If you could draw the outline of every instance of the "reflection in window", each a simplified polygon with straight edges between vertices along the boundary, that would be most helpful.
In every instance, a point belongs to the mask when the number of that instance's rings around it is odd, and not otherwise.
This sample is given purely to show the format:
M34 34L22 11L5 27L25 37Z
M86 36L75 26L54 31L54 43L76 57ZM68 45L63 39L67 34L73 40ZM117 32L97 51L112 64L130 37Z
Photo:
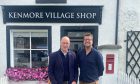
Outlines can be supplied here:
M21 32L22 33L14 33L14 48L18 48L25 49L23 48L29 49L30 45L29 47L29 33L25 33Z
M14 59L14 63L15 67L30 67L30 51L28 50L15 50L14 53L14 57L15 55Z
M14 52L13 50L14 56L14 67L43 67L48 66L48 33L47 31L45 32L13 32L13 38Z
M31 41L32 47L32 49L46 49L47 47L47 33L32 33Z
M45 50L32 50L32 67L43 67L48 65L45 63L48 63L48 52Z
M82 37L83 39L84 34L88 32L68 32L68 36L71 37Z

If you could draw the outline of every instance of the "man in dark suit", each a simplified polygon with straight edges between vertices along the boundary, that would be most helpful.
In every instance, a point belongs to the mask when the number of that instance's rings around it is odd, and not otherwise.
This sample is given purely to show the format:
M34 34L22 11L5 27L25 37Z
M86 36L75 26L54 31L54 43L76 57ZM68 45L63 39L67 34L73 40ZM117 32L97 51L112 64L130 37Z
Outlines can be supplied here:
M57 51L51 54L50 53L49 60L49 68L48 70L49 78L51 82L51 84L76 84L78 76L78 68L77 64L76 57L75 53L69 50L70 45L70 41L69 37L65 36L63 37L62 38L60 44L60 49Z

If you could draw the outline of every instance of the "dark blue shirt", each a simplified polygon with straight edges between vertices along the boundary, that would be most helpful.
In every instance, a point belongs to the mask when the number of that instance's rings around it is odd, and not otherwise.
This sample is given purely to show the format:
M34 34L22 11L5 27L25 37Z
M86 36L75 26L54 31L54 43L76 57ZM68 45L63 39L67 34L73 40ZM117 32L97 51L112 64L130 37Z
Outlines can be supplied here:
M103 63L103 59L102 56L96 49L92 48L91 52L89 52L86 56L86 52L85 49L82 49L78 51L78 61L80 69L80 76L79 80L84 82L88 82L88 83L98 80L99 76L102 76L103 74L104 67Z
M63 51L60 51L63 65L64 70L64 74L63 81L68 81L69 79L69 59L68 52L65 57L63 53L61 52Z

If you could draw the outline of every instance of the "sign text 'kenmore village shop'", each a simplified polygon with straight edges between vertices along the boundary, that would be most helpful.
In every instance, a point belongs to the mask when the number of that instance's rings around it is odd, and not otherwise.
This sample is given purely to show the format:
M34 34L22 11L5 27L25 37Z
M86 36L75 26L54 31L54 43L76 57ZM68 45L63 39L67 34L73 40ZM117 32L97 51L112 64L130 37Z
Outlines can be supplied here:
M21 22L42 23L42 22L45 23L97 23L101 24L102 8L102 6L3 6L4 23L21 23Z
M9 18L14 18L12 19L21 18L52 18L61 19L68 18L66 19L77 18L77 19L81 18L94 19L96 17L96 13L76 13L76 14L73 12L67 12L65 13L61 12L63 13L57 12L32 12L26 13L22 12L18 13L20 12L9 12L8 15Z

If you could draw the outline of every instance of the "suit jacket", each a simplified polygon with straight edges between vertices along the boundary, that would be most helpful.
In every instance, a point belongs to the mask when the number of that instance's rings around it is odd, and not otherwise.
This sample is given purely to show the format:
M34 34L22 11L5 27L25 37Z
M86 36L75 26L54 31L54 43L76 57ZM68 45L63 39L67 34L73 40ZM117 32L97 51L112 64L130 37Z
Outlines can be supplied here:
M64 69L62 60L61 56L60 52L61 54L61 50L59 50L49 55L49 66L48 70L49 78L51 82L51 84L63 84ZM68 82L68 84L70 84L73 82L71 81L76 81L77 83L78 73L78 66L75 53L69 50L68 52L69 58L69 67L70 77L68 78L70 78Z

